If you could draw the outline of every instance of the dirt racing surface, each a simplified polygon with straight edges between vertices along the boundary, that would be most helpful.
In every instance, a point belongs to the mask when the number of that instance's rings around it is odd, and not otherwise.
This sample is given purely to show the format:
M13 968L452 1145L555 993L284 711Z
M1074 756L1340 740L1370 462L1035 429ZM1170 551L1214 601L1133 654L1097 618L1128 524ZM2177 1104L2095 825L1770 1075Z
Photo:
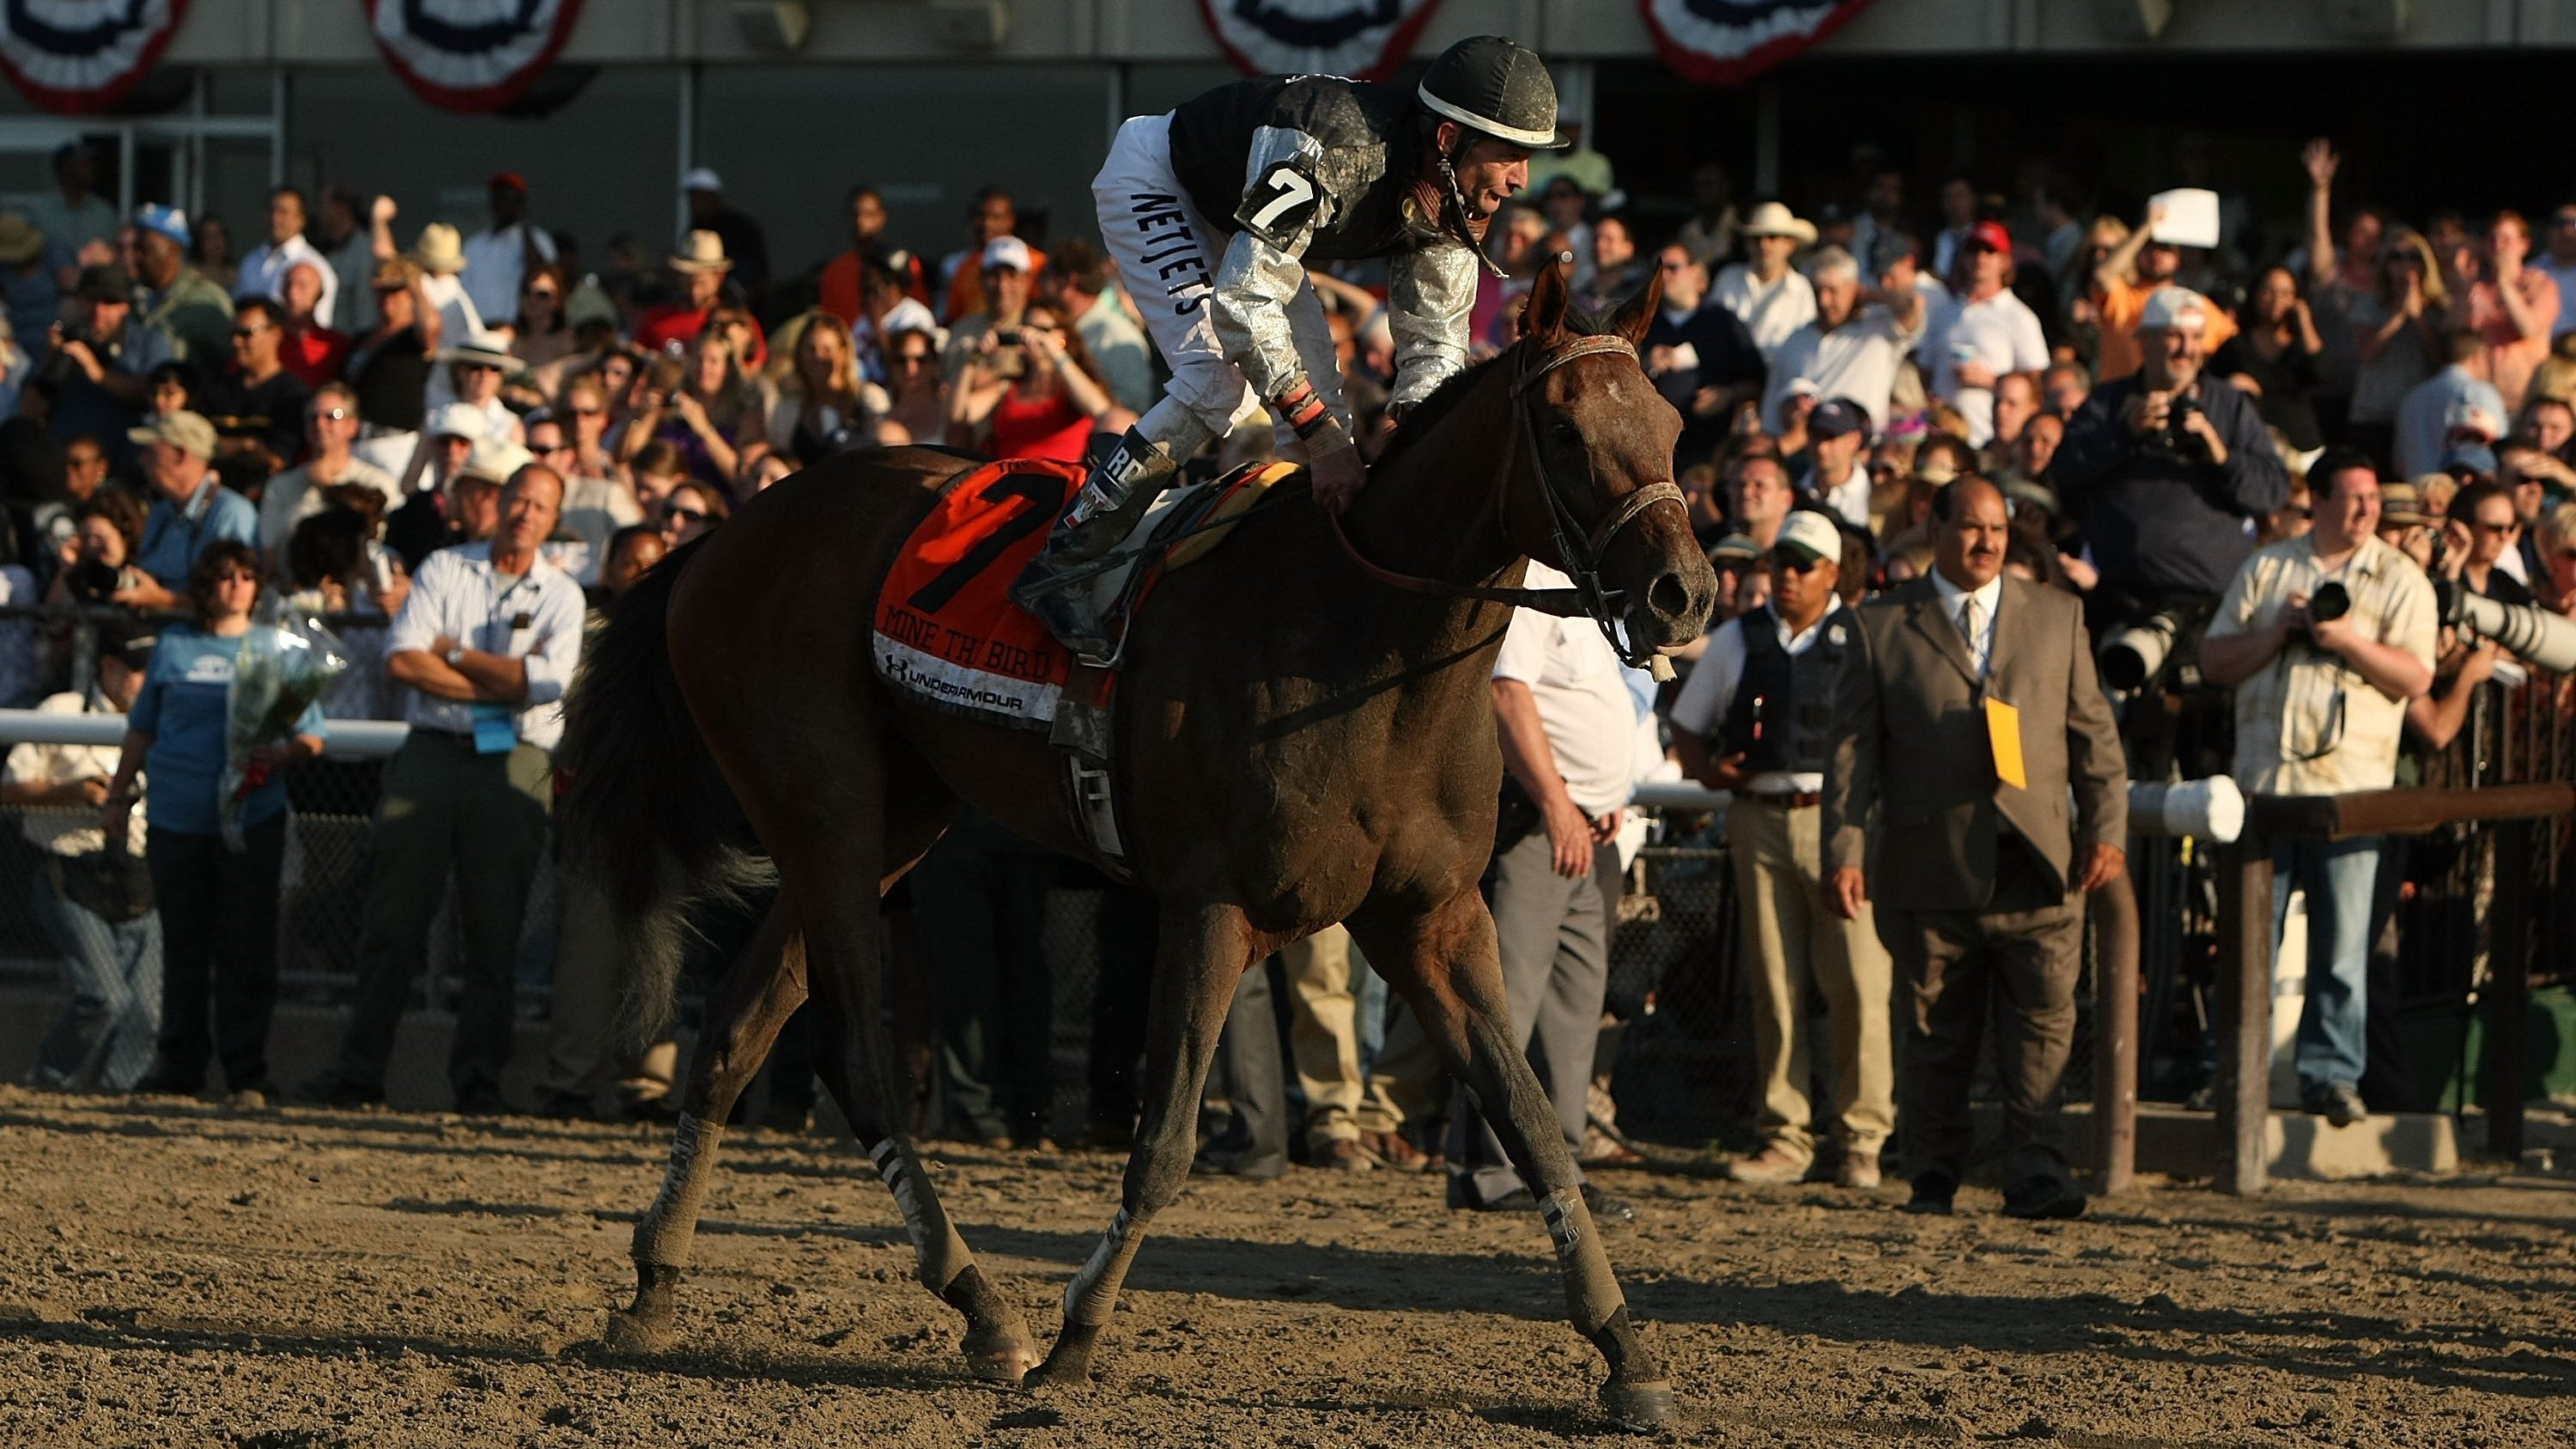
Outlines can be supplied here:
M847 1144L750 1132L729 1135L683 1297L681 1346L633 1361L595 1347L609 1303L630 1291L630 1225L659 1182L667 1137L650 1129L64 1098L0 1088L0 1443L48 1445L1056 1445L1388 1445L1612 1443L1590 1408L1598 1360L1565 1324L1553 1260L1536 1217L1448 1213L1431 1177L1294 1170L1280 1183L1200 1179L1148 1238L1087 1390L1031 1395L972 1383L955 1356L960 1321L917 1286L892 1202ZM1973 1187L1951 1220L1898 1214L1899 1192L1743 1188L1701 1174L1604 1176L1641 1211L1610 1243L1633 1307L1683 1399L1676 1442L1735 1445L1996 1441L2077 1445L2534 1445L2576 1443L2576 1185L2559 1178L2287 1186L2252 1204L2186 1185L2148 1188L2074 1224L2018 1225ZM945 1153L933 1170L970 1243L1043 1340L1053 1334L1062 1287L1112 1213L1119 1160L1104 1154Z

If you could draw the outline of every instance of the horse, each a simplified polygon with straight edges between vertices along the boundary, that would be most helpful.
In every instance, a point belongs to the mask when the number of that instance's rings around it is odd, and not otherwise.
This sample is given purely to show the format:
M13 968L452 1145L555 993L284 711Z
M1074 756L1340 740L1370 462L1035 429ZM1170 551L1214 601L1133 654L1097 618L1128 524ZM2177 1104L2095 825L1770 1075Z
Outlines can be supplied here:
M1273 950L1344 921L1486 1114L1539 1206L1560 1264L1572 1324L1604 1358L1603 1411L1631 1427L1667 1423L1674 1395L1629 1315L1550 1108L1508 1022L1493 922L1478 887L1494 842L1501 761L1488 680L1515 602L1592 614L1632 664L1701 636L1716 588L1669 473L1680 419L1648 383L1635 351L1659 304L1653 288L1607 319L1574 316L1554 267L1541 271L1514 346L1451 379L1403 420L1344 517L1286 495L1244 517L1208 563L1165 573L1134 620L1114 702L1131 870L1160 900L1141 1119L1113 1221L1065 1291L1062 1327L1045 1358L959 1238L901 1125L879 1000L879 899L936 841L960 801L1040 845L1082 855L1053 748L1042 734L964 718L899 695L876 675L867 628L879 582L960 461L944 450L898 449L838 456L785 479L647 575L613 611L567 699L566 888L597 891L621 924L631 1020L668 1019L686 901L738 889L770 861L780 888L756 937L711 993L663 1184L635 1230L635 1301L610 1316L609 1347L651 1352L676 1335L676 1293L728 1111L807 992L827 1015L819 1073L899 1204L923 1284L965 1318L964 1356L979 1377L1034 1386L1082 1381L1148 1224L1179 1195L1193 1162L1196 1106L1240 974ZM1518 588L1528 556L1572 574L1580 600Z

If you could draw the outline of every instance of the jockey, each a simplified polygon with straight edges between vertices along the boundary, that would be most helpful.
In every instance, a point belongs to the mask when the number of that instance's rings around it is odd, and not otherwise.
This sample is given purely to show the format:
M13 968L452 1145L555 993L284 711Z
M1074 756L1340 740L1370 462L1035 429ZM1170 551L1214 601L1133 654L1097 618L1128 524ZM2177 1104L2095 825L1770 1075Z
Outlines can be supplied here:
M1365 481L1321 304L1305 273L1310 264L1388 257L1388 311L1398 355L1389 413L1398 416L1464 367L1484 233L1492 216L1527 180L1530 153L1560 147L1554 83L1536 54L1504 38L1478 36L1446 49L1416 90L1327 76L1266 77L1221 86L1166 114L1127 120L1093 185L1105 245L1172 374L1164 395L1090 474L1073 507L1012 593L1072 649L1097 658L1110 648L1087 588L1065 586L1119 542L1188 457L1261 405L1279 422L1283 447L1301 441L1316 501L1338 512Z

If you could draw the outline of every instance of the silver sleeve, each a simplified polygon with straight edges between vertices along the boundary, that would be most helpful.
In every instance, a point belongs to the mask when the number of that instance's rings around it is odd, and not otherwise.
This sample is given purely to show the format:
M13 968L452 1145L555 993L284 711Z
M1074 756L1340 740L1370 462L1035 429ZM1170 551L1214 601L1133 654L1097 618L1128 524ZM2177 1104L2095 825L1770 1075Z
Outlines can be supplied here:
M1220 262L1209 302L1210 318L1227 358L1238 366L1261 399L1273 402L1306 377L1292 337L1286 307L1306 283L1303 262L1244 231L1233 236Z
M1388 300L1389 324L1396 346L1396 377L1389 408L1400 415L1466 366L1470 315L1477 295L1479 270L1475 257L1462 245L1440 245L1399 254L1391 261Z

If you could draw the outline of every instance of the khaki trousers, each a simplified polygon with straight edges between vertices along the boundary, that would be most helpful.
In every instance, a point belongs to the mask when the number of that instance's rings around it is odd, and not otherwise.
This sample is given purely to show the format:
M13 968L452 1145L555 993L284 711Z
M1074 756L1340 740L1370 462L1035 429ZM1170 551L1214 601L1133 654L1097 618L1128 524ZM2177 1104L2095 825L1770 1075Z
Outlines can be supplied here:
M1281 950L1279 954L1291 1002L1290 1047L1294 1069L1307 1104L1306 1137L1310 1146L1357 1140L1360 1130L1356 1116L1365 1086L1359 1067L1351 959L1354 948L1346 928L1335 924Z
M1786 808L1740 797L1728 813L1727 834L1737 887L1745 950L1750 959L1756 1062L1762 1095L1756 1122L1768 1145L1812 1162L1814 1112L1808 1097L1813 1033L1804 1010L1812 980L1826 1000L1834 1081L1833 1132L1847 1152L1877 1152L1893 1128L1895 1072L1891 1043L1892 961L1866 905L1858 920L1844 920L1831 908L1823 882L1819 807Z

